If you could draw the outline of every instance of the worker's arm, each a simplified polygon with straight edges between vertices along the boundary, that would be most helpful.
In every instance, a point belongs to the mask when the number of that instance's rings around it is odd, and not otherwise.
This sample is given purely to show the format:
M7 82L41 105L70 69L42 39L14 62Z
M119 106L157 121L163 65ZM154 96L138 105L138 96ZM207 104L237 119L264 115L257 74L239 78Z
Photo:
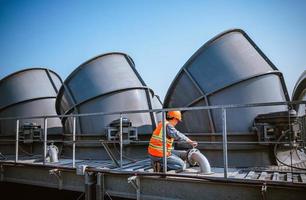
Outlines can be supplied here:
M167 136L175 139L175 140L187 142L188 143L194 147L198 146L197 145L197 142L195 141L190 140L189 138L182 133L180 132L176 129L170 124L167 124L166 128L167 130Z

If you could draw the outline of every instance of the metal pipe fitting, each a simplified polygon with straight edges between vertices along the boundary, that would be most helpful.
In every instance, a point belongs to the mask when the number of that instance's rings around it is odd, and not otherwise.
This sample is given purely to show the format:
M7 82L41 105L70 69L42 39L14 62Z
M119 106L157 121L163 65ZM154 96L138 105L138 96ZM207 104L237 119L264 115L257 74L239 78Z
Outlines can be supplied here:
M200 169L200 173L206 174L210 174L212 173L210 165L206 157L197 149L191 149L188 153L188 154L187 158L189 163L194 166L197 164L199 165Z
M48 146L48 153L50 160L51 163L59 162L58 157L59 150L58 150L57 146L56 146L53 144L52 144Z

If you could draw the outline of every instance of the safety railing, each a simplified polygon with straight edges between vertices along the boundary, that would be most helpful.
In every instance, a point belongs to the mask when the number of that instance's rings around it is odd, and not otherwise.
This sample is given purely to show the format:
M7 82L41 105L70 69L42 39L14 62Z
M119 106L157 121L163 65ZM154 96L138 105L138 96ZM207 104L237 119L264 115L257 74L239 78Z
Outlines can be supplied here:
M0 120L16 120L16 128L15 151L15 162L18 163L19 161L19 138L20 120L31 119L44 119L43 138L43 164L46 164L47 151L48 137L48 119L53 118L72 118L72 167L75 168L76 166L76 142L77 144L76 135L76 118L83 117L96 116L119 115L120 117L119 141L120 147L120 169L123 165L123 115L131 114L144 113L161 113L162 119L162 126L164 131L166 128L166 112L175 110L182 111L209 110L217 109L221 111L222 121L222 139L224 178L228 178L228 144L233 144L238 142L233 141L229 142L227 140L227 109L248 108L255 107L278 106L288 106L288 112L290 112L290 108L294 105L302 104L306 104L306 101L295 101L293 102L274 102L268 103L246 104L221 105L209 106L188 107L174 108L159 109L143 110L134 110L115 112L111 112L105 113L101 112L97 113L75 114L63 115L33 116L25 117L14 117L0 118ZM166 134L163 134L163 173L167 173L167 158L166 153L167 149L166 144ZM220 142L201 142L204 143L211 143L220 144ZM283 143L281 142L266 142L269 143ZM291 137L290 139L290 145L292 145Z

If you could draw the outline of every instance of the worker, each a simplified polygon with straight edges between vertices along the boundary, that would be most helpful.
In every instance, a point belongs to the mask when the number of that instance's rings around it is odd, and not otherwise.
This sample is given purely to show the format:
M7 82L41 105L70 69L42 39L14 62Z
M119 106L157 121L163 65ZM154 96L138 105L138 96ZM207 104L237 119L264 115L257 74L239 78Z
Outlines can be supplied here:
M175 127L178 123L178 122L182 121L182 116L180 111L169 111L166 116L166 122L165 120L166 130L166 148L167 164L167 168L171 170L178 170L178 171L186 169L186 164L183 160L187 160L187 151L178 151L173 149L173 140L183 141L189 143L192 147L196 147L198 144L197 142L190 139L182 133L178 131ZM162 166L163 160L163 133L162 129L163 123L159 122L158 126L154 131L152 135L149 144L148 151L154 168L154 164L161 164ZM154 169L158 172L159 170Z

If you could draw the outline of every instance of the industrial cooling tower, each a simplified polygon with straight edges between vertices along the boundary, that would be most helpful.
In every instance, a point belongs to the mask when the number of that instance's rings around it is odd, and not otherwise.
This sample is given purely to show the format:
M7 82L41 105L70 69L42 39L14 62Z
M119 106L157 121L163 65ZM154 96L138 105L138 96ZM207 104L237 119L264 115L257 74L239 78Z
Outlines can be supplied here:
M144 82L136 71L134 63L128 55L121 53L108 53L96 57L84 63L71 73L69 77L65 81L59 92L56 103L56 107L58 114L83 113L111 112L133 110L142 110L156 108L161 108L161 105L156 102L154 94L152 90L146 86ZM92 134L103 135L105 129L112 121L120 118L120 115L109 115L107 116L85 117L79 118L78 132L82 134ZM133 126L137 127L140 133L151 133L152 129L152 125L156 124L155 114L144 113L138 114L123 115L130 120ZM63 122L66 131L71 132L71 126L68 125L71 119L64 118Z
M56 115L55 104L57 93L62 83L61 78L54 72L48 69L42 68L29 68L9 75L0 81L0 118L15 117L24 117L39 116ZM19 123L19 137L22 143L32 143L35 141L42 141L42 130L44 127L44 118L38 119L21 119ZM0 134L2 138L15 138L16 132L16 120L11 119L9 120L0 120ZM48 135L63 135L61 121L57 118L50 118L48 121ZM2 145L2 152L7 152L3 149L5 145ZM33 131L35 128L35 133L33 136ZM12 152L15 148L11 148Z
M227 31L215 37L202 46L186 63L178 73L167 92L164 103L164 108L205 106L216 105L264 103L288 101L289 99L287 91L282 74L255 44L245 32L238 29ZM191 133L211 133L222 132L222 126L221 109L211 110L189 111L183 112L183 122L179 124L179 131ZM250 132L254 118L259 114L283 111L287 110L285 106L262 107L231 109L227 110L227 130L230 132L236 132L245 133Z
M57 113L62 114L106 113L133 110L145 110L163 107L150 88L148 88L136 70L133 60L127 55L123 53L108 53L96 57L84 63L74 70L65 81L59 92L56 102ZM87 138L102 138L105 140L117 140L116 136L109 135L112 129L112 124L116 124L120 118L119 114L113 115L103 115L80 117L76 118L76 132L80 140ZM158 114L154 113L136 113L132 114L122 114L123 118L126 118L130 125L137 133L137 137L146 137L150 136L157 122ZM103 153L96 153L99 149L92 149L96 145L90 144L83 144L76 155L88 157L101 158ZM67 135L72 133L72 117L61 119Z
M293 94L292 97L292 101L306 101L306 71L304 71L299 78L294 88ZM294 106L299 116L301 116L305 115L305 111L306 107L305 104L298 104Z

